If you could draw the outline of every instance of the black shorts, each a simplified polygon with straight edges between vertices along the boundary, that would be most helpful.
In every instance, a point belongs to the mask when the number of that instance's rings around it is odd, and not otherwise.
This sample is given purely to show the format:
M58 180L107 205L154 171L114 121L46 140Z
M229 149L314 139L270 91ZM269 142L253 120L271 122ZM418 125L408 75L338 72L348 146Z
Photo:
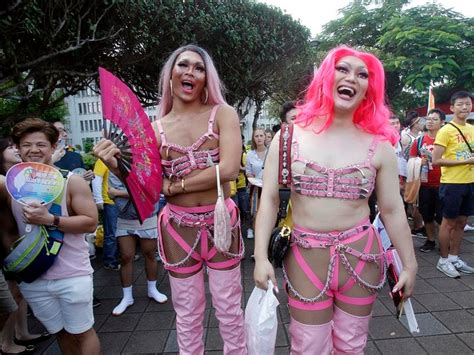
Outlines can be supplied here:
M443 218L453 219L459 216L469 216L474 215L474 183L456 184L450 184L442 183L439 190L439 194L443 207Z
M443 213L442 204L439 195L439 188L437 187L424 186L422 185L419 191L419 210L425 223L430 223L434 221L441 225L442 217L442 211Z

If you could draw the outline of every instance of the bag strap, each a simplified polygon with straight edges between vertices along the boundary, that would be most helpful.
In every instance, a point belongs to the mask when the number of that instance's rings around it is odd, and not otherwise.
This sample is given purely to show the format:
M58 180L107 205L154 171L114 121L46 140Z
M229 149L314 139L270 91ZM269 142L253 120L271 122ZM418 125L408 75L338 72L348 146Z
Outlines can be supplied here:
M281 126L279 146L279 174L278 181L280 185L285 185L285 187L279 189L279 196L280 202L278 212L277 222L286 217L289 202L291 194L291 190L289 186L291 182L291 154L293 130L293 125L289 125L285 123Z
M447 123L449 124L458 130L458 131L465 142L471 154L473 153L473 152L472 148L471 148L469 143L465 137L462 132L457 126L450 122Z
M59 196L54 200L49 209L49 212L54 215L61 216L62 214L62 209L61 205L64 193L66 189L69 170L59 169L64 178L64 186ZM54 239L58 241L62 241L64 237L64 233L57 228L48 228L47 226L46 230L49 236Z
M420 150L422 146L422 143L424 135L423 135L417 138L417 155L420 156Z
M283 124L280 132L279 148L279 176L278 180L279 184L285 185L289 185L291 182L291 157L293 129L293 125L289 125L285 123Z

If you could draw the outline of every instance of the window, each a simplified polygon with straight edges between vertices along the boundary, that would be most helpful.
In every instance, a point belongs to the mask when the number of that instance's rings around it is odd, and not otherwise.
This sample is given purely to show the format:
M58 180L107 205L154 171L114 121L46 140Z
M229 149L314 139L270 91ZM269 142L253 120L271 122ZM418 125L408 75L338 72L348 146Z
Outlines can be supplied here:
M100 130L98 128L97 120L94 120L94 130L96 131Z
M101 101L97 102L97 112L100 113L101 113L101 102L99 102Z
M79 114L82 115L83 113L81 103L78 104Z
M81 132L84 132L84 121L81 120L80 122Z
M87 104L87 113L90 113L88 114L92 113L92 104L93 103L89 102Z
M85 101L83 104L82 102L83 110L83 114L87 114L87 107Z

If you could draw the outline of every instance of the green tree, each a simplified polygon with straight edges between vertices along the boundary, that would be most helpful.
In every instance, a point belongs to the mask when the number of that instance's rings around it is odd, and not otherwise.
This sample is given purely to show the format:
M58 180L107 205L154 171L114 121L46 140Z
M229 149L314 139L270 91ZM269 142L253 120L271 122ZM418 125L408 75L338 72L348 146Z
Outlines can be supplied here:
M441 90L436 91L437 100L446 100L454 90L463 89L474 90L474 18L465 18L459 14L434 4L404 10L402 16L395 16L388 21L384 27L384 32L378 41L378 45L384 54L384 64L387 72L396 72L403 84L402 91L407 92L413 91L421 95L425 99L427 90L432 80ZM393 99L398 105L403 104L394 97Z
M474 73L473 40L474 33L473 20L435 4L403 9L410 2L405 0L395 1L380 1L381 6L374 7L371 1L355 1L341 11L341 17L326 24L320 37L321 43L320 48L325 51L338 45L345 44L364 49L377 55L384 64L387 82L387 96L395 111L402 111L425 104L430 81L434 82L437 87L435 94L438 101L446 99L452 91L461 88L472 89L474 84L473 77Z
M86 153L90 153L92 151L94 144L94 142L92 138L86 138L84 142L84 152Z
M97 78L97 66L103 66L119 76L135 91L144 105L153 105L158 101L157 79L164 61L169 54L180 45L195 43L208 49L213 57L227 89L227 100L238 108L242 116L250 103L255 103L258 109L271 95L285 94L292 97L297 90L302 73L308 72L309 41L310 31L278 9L248 0L209 0L205 1L145 0L124 1L116 0L103 1L69 0L61 2L41 0L21 1L14 2L10 0L6 9L0 12L0 97L19 101L24 105L35 95L39 95L41 101L37 108L41 112L62 98L52 95L59 90L62 96L71 95L83 89ZM21 118L21 111L9 116L13 121Z
M303 89L304 77L311 65L310 34L308 30L279 9L247 0L237 1L207 0L209 1L146 1L142 3L126 3L127 11L121 11L125 16L123 20L124 30L118 37L120 42L120 58L136 58L136 62L126 67L121 63L112 69L136 90L144 102L152 104L158 100L156 81L164 61L169 54L180 45L195 43L204 47L210 52L227 89L227 99L229 103L236 106L241 117L245 116L252 104L257 107L256 114L257 118L264 101L273 96L294 96Z
M4 130L13 123L31 114L43 117L50 116L48 110L62 106L64 97L75 93L87 86L96 75L98 63L110 53L110 49L106 50L106 45L113 46L113 40L122 29L117 19L118 9L116 1L84 0L49 1L45 0L20 1L6 0L0 10L0 98L5 100L4 105L8 106L8 110L0 112L0 117Z
M28 117L39 117L47 121L53 122L58 120L62 120L67 113L67 109L63 100L54 100L55 96L60 96L60 94L56 94L52 96L54 103L49 105L42 110L39 110L42 104L42 99L41 95L37 94L24 101L19 101L12 99L4 99L0 98L0 115L3 119L0 126L0 136L7 136L10 132L10 128L19 120Z

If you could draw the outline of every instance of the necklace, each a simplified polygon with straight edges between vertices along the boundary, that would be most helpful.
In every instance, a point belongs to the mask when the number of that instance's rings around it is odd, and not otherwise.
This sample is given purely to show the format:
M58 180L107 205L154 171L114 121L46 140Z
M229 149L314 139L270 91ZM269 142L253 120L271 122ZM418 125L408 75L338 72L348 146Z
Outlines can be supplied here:
M260 151L256 150L257 155L261 160L265 160L264 159L266 155L267 149Z

